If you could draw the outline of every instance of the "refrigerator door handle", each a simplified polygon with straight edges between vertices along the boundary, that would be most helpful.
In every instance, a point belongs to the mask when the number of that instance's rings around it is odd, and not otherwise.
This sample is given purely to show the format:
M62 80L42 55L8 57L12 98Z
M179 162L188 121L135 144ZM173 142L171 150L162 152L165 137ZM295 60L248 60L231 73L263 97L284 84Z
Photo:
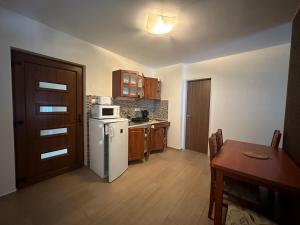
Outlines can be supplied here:
M114 137L114 131L113 127L109 127L109 135L111 138Z
M110 133L110 126L105 125L107 126L104 127L104 131L105 135L109 135Z

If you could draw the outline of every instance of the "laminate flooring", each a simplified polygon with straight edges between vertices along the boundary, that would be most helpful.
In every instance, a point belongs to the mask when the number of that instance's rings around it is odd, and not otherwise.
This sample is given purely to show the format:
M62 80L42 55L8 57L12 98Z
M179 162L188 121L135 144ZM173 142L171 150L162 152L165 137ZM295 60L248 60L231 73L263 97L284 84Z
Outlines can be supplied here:
M106 183L87 168L82 168L33 185L6 196L0 198L0 225L210 225L214 223L207 218L209 198L210 176L209 160L207 155L187 150L183 151L167 149L168 151L151 154L149 161L132 163L124 174L112 183Z

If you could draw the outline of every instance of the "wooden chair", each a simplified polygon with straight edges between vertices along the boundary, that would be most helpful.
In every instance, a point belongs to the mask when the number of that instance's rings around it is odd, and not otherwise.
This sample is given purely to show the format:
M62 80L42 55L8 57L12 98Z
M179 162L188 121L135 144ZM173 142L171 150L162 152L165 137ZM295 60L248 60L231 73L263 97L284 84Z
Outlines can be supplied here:
M215 179L215 170L212 166L211 169L211 177L210 194L210 200L209 205L208 218L212 219L212 212L214 204L214 197ZM217 145L217 139L215 134L212 134L210 138L209 139L209 143L210 159L210 163L218 152Z
M235 180L225 177L224 178L224 194L223 198L224 198L223 204L226 206L230 202L237 203L243 206L257 209L259 204L259 187L241 181ZM214 197L215 181L215 177L216 177L214 168L211 167L211 179L210 198L208 214L208 218L212 219L212 213L214 205ZM209 144L210 158L211 162L213 159L219 152L217 144L217 135L213 133L209 139Z
M280 130L275 130L273 134L272 143L271 141L271 146L272 148L276 148L276 150L279 146L279 145L281 138L282 134L281 134Z
M219 152L220 150L223 145L223 136L222 129L218 129L216 133L217 148Z
M271 143L271 147L275 149L278 149L280 142L282 134L281 134L280 130L274 130L274 131ZM275 196L275 192L271 190L268 190L267 193L268 193L268 197L270 201L274 201Z

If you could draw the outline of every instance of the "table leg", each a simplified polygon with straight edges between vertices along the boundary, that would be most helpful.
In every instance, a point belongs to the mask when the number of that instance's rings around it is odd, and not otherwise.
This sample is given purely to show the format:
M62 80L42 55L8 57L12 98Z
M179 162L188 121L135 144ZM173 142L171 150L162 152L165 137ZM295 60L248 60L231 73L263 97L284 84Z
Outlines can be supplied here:
M215 208L214 221L214 225L222 225L222 211L223 193L223 174L221 170L216 169L216 179L215 196Z

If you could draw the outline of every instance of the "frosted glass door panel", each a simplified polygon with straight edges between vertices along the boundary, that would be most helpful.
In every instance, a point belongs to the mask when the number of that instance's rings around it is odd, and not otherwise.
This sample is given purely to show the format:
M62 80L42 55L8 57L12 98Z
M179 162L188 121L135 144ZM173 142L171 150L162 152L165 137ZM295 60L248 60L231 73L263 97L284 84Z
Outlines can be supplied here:
M138 86L140 89L143 85L143 80L142 79L138 79Z
M50 129L40 130L40 136L48 136L60 134L66 134L67 132L67 128L58 128L56 129Z
M137 83L137 75L131 75L130 79L130 83L134 85Z
M67 89L67 85L63 84L54 83L46 82L39 82L39 88L47 89L62 90L66 91Z
M68 153L68 149L59 149L61 150L50 151L52 152L42 153L41 155L41 159L45 159L52 158L57 156L64 155Z
M137 92L137 91L136 87L131 87L130 90L130 96L135 96Z
M67 112L67 107L65 106L40 106L40 112L43 113L48 113L63 112Z
M125 84L129 84L129 78L130 80L129 75L128 73L127 73L123 73L123 83Z
M123 87L122 94L124 95L128 95L129 93L129 87Z
M138 95L139 97L143 97L144 96L143 91L143 89L142 88L138 88Z

